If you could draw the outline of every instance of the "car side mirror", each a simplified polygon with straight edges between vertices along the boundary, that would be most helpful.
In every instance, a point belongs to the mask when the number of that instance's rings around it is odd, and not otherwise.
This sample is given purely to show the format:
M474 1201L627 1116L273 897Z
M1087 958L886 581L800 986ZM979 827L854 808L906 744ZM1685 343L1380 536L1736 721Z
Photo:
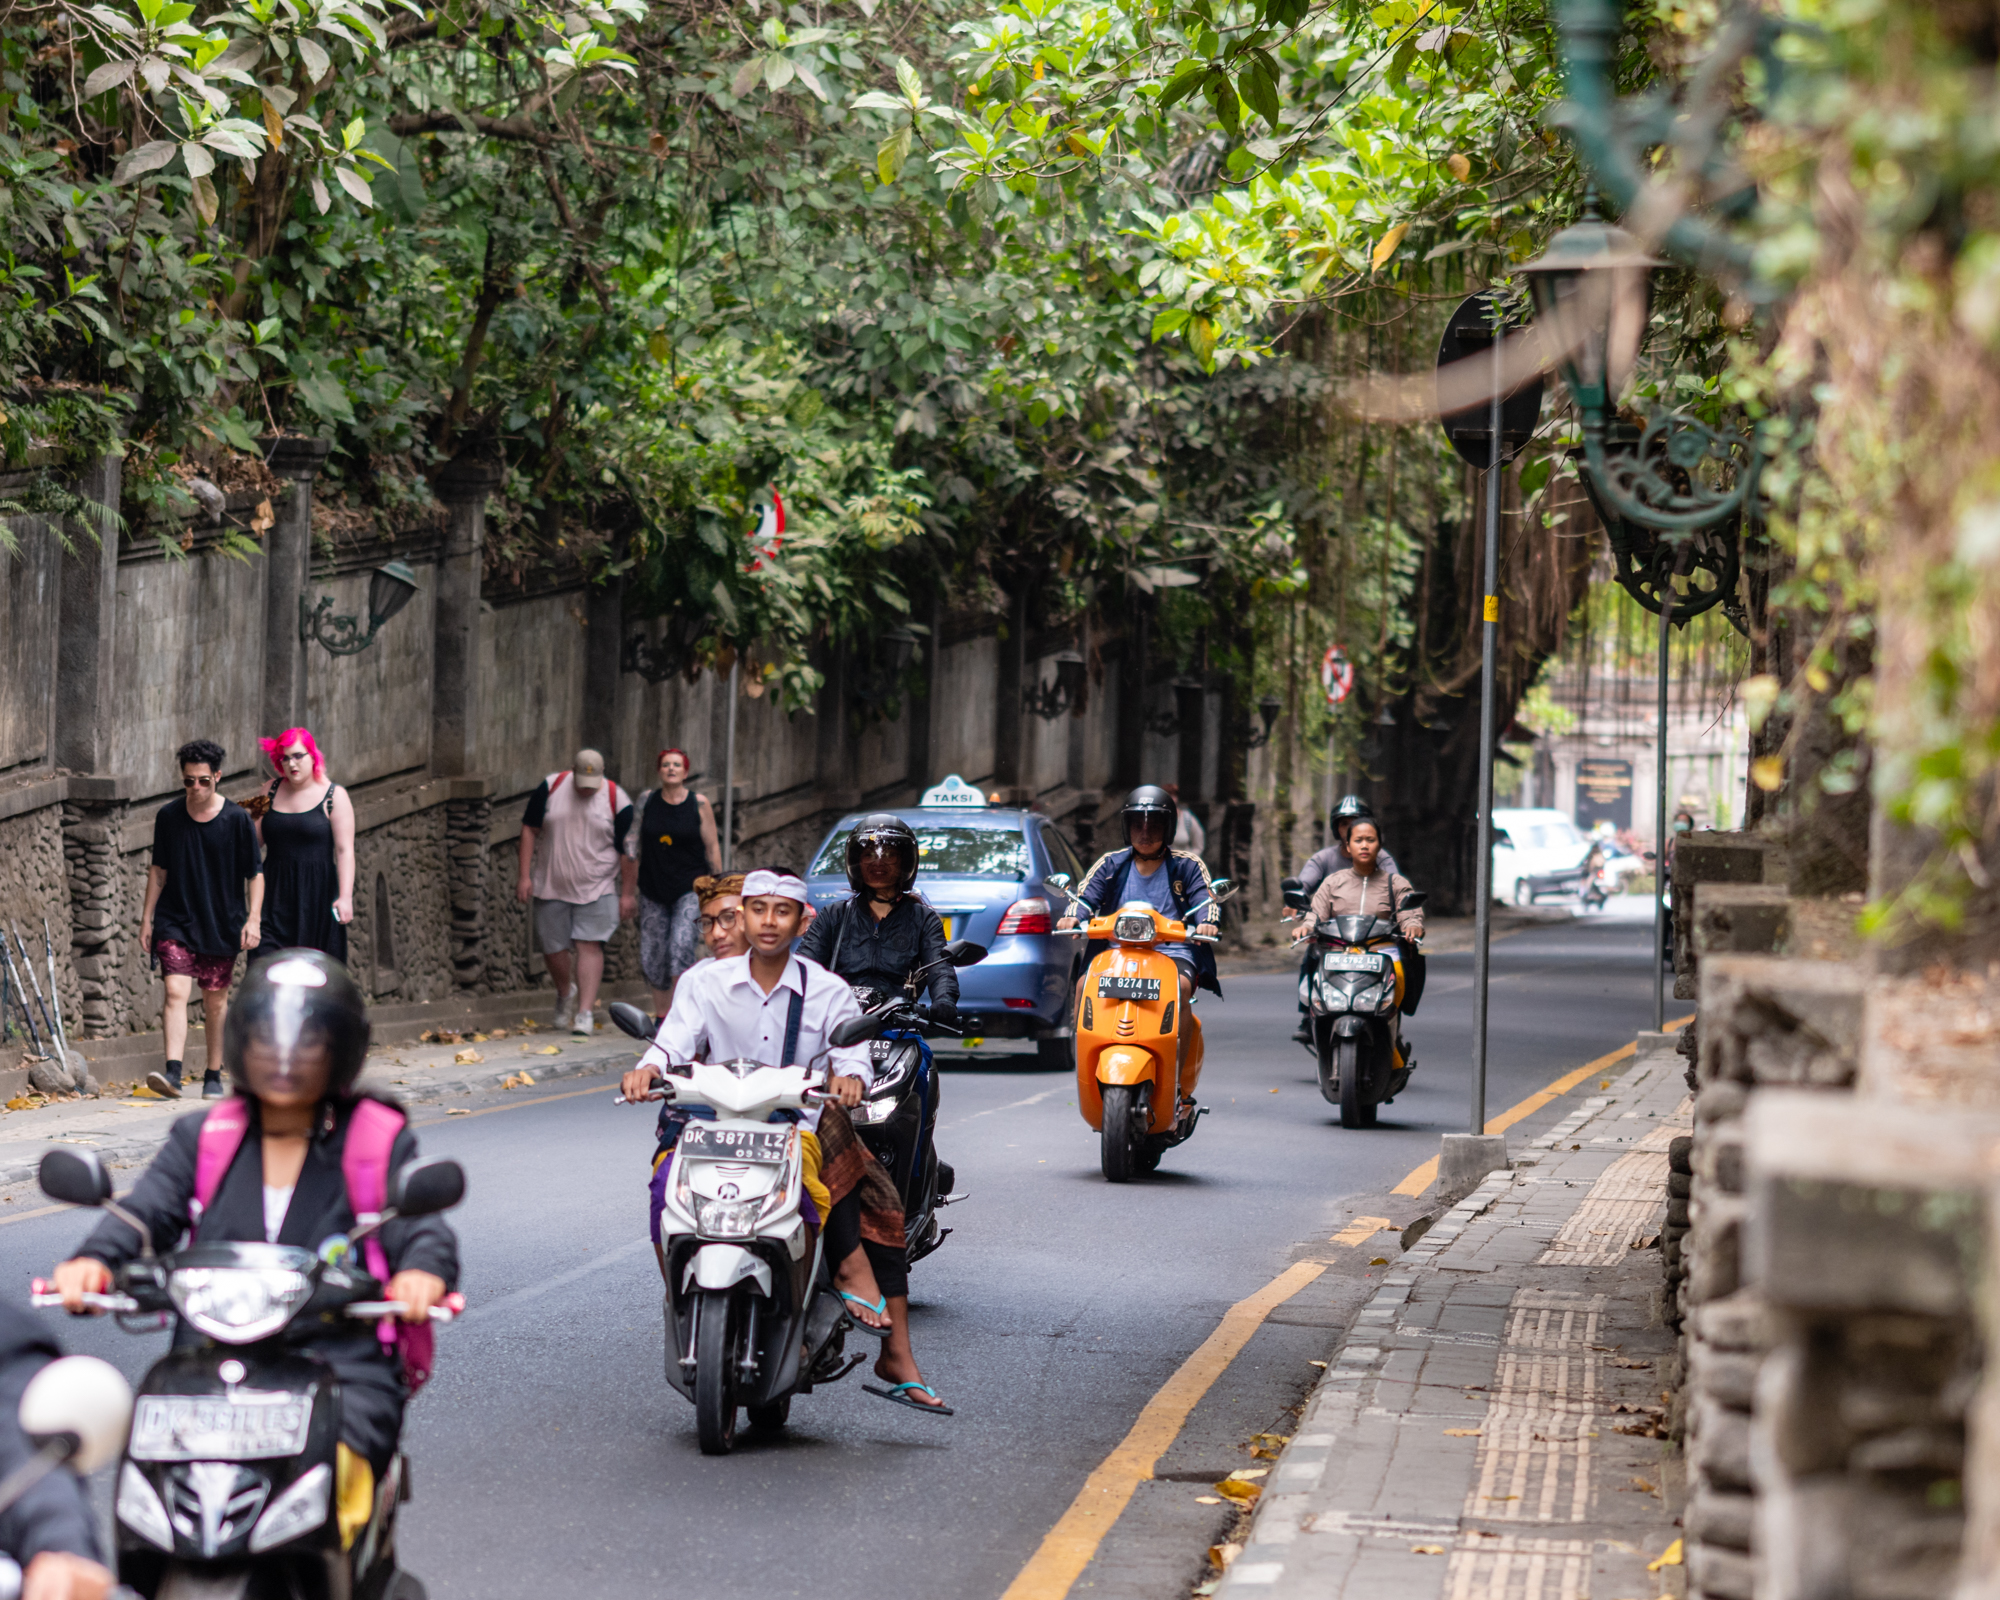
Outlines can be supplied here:
M38 1167L38 1181L43 1192L52 1198L73 1205L97 1208L111 1198L113 1190L110 1174L97 1154L86 1150L55 1148L45 1152Z
M657 1030L657 1025L648 1013L628 1002L616 1001L609 1005L609 1013L615 1026L631 1037L648 1043L652 1041Z
M1310 906L1310 900L1303 887L1301 880L1295 877L1289 877L1282 880L1280 885L1283 902L1287 908L1296 911L1307 911Z
M828 1035L829 1045L838 1048L851 1047L873 1038L883 1031L889 1021L886 1013L860 1015L849 1018L835 1025Z
M1398 910L1412 910L1421 908L1427 902L1427 892L1414 890L1404 896L1398 906Z
M387 1206L403 1217L430 1215L450 1209L460 1203L465 1194L465 1177L463 1169L457 1161L446 1157L432 1157L409 1163L392 1175L386 1199Z
M959 939L948 942L944 949L945 959L954 968L966 967L977 963L985 958L988 953L988 948L968 940Z

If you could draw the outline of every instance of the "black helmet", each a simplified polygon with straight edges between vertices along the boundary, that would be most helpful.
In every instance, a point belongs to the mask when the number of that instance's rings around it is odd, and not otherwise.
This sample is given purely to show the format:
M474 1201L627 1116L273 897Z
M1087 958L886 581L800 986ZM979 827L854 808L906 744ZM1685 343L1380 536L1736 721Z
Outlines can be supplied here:
M247 1055L252 1042L274 1047L279 1072L286 1070L300 1044L321 1044L327 1051L328 1076L325 1094L333 1099L351 1096L369 1045L371 1027L362 995L344 964L321 952L308 949L283 950L252 965L229 1006L225 1028L225 1065L233 1083L244 1094L256 1093L247 1076Z
M916 836L909 824L893 814L877 813L863 817L850 834L846 847L846 871L850 887L856 895L867 895L870 891L860 874L860 859L863 848L871 843L885 845L895 852L900 868L897 883L898 893L907 893L915 882L918 866L918 844Z
M1334 838L1339 840L1341 823L1356 823L1362 821L1377 822L1376 815L1367 802L1359 795L1349 794L1342 797L1329 813L1329 827Z
M1126 846L1131 847L1132 822L1139 816L1156 815L1164 818L1167 843L1170 847L1177 829L1179 809L1177 801L1163 788L1150 784L1137 787L1128 794L1120 812Z

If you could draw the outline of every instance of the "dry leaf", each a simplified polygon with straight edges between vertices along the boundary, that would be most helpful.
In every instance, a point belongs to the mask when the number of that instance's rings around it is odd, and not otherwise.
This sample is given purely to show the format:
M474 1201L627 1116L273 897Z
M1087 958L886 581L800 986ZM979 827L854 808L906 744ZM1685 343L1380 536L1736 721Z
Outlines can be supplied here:
M446 1111L447 1116L469 1116L471 1113L469 1108L451 1108Z
M1255 1501L1261 1494L1261 1488L1252 1483L1229 1479L1215 1485L1218 1494L1230 1499L1246 1503Z
M1425 1544L1410 1546L1411 1553L1422 1555L1441 1555L1445 1553L1445 1546L1437 1544Z
M1328 1362L1324 1360L1311 1360L1307 1363L1323 1370L1328 1366Z
M1468 180L1471 174L1471 163L1464 154L1455 152L1447 158L1445 165L1454 178L1462 182Z
M1631 1369L1647 1369L1652 1367L1654 1363L1649 1360L1643 1360L1619 1357L1614 1359L1612 1365L1622 1368Z
M12 1111L24 1110L33 1108L37 1102L27 1094L21 1094L5 1102L6 1109Z
M1374 1266L1390 1264L1388 1258L1382 1257L1375 1257L1370 1259L1369 1265Z
M1648 1572L1657 1572L1667 1566L1677 1566L1683 1564L1683 1540L1677 1537L1657 1559L1648 1564Z
M560 1046L550 1045L542 1047L528 1049L523 1053L545 1056L553 1056L561 1053Z
M1484 1430L1477 1428L1449 1428L1443 1431L1445 1436L1452 1437L1481 1437Z
M1260 1468L1245 1468L1235 1470L1228 1475L1230 1480L1245 1481L1253 1481L1268 1475L1268 1469Z
M1607 1079L1601 1080L1599 1086L1600 1090L1608 1090L1611 1086L1611 1079Z
M1279 1453L1260 1446L1252 1447L1251 1453L1254 1459L1269 1460L1279 1460Z
M1395 225L1386 232L1371 252L1371 269L1378 270L1389 261L1408 232L1410 225L1407 221Z
M1644 1478L1634 1477L1630 1480L1629 1487L1646 1493L1655 1494L1659 1492L1657 1486Z
M1219 1568L1226 1569L1242 1550L1242 1544L1235 1542L1229 1542L1208 1547L1208 1558L1210 1563Z
M1783 786L1784 768L1782 758L1773 755L1761 757L1751 763L1750 772L1752 782L1760 789L1766 792L1774 792Z
M455 1064L475 1064L482 1063L485 1058L477 1050L466 1049L457 1052L453 1057Z
M502 1028L493 1029L489 1037L493 1040L503 1040L509 1037L509 1030Z
M133 1098L145 1100L157 1100L166 1098L141 1083L135 1086L131 1092Z
M470 1036L472 1041L476 1043L483 1042L487 1042L489 1035L483 1032L475 1032Z
M1221 1497L1213 1495L1196 1496L1196 1504L1215 1505L1223 1503Z
M1291 1441L1292 1436L1288 1435L1267 1432L1252 1435L1253 1443L1281 1445Z

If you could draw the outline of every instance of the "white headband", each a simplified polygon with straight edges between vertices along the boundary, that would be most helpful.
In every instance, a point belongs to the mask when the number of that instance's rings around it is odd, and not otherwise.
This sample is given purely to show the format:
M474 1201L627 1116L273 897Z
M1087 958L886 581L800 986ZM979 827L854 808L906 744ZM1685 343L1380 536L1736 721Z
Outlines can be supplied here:
M745 878L741 894L745 901L757 896L773 896L793 899L802 905L809 904L808 891L803 880L793 874L764 869L750 872Z

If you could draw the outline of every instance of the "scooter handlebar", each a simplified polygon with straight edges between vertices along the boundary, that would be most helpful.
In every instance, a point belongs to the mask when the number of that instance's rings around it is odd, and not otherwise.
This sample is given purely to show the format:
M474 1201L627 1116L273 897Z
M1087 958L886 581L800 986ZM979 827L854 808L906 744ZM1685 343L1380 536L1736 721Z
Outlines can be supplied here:
M110 1312L133 1312L141 1309L139 1302L128 1295L96 1293L85 1293L82 1297L85 1308ZM37 1308L61 1308L64 1304L63 1296L56 1291L49 1280L37 1278L31 1282L31 1305Z
M400 1301L353 1302L346 1309L346 1314L351 1317L364 1319L399 1318L409 1309L407 1303ZM464 1312L466 1305L464 1296L456 1291L446 1295L442 1303L428 1311L429 1321L442 1324L449 1323Z

